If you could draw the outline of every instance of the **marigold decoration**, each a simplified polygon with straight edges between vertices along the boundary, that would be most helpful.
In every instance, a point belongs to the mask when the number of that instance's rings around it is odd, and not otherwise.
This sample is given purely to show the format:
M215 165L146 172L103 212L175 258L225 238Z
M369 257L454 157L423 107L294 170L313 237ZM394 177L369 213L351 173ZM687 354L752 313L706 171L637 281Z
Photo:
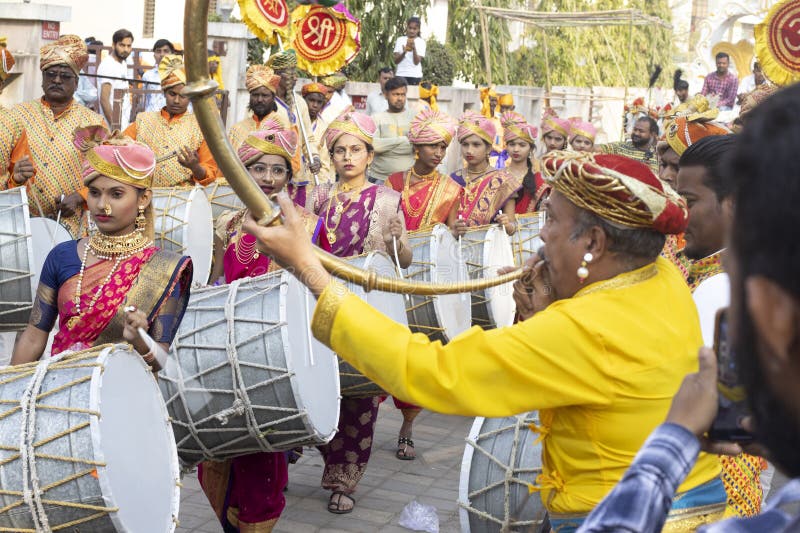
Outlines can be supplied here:
M288 40L290 32L289 8L285 0L238 0L242 18L250 30L261 40L274 45L278 42L276 36L280 36L283 40Z
M755 38L755 53L766 77L779 86L784 86L800 81L800 3L796 0L786 0L773 6L763 22L755 26L754 30Z
M346 8L342 3L332 7L323 7L319 5L300 5L292 13L293 34L291 47L297 51L298 68L314 76L323 76L338 71L353 60L361 48L360 41L361 23Z

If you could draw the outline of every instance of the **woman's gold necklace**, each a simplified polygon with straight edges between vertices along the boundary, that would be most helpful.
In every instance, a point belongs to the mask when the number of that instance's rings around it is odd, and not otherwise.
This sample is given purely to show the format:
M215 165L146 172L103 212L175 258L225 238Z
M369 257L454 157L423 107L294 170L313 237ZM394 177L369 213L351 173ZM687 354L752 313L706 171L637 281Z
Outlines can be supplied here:
M329 244L333 245L337 239L336 232L343 218L343 214L354 200L355 196L361 192L365 184L357 187L337 184L328 202L328 206L326 210L326 217L325 221L327 229L326 233ZM339 201L338 195L340 191L340 187L342 193L348 194L344 201ZM331 213L331 207L333 203L333 216ZM335 224L332 222L335 217Z

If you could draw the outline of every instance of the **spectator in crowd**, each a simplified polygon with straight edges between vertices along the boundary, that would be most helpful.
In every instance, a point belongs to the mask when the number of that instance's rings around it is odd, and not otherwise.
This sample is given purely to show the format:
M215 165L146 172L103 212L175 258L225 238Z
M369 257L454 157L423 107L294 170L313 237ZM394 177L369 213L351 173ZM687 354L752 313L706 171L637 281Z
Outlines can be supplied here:
M165 96L161 88L161 83L158 69L161 59L167 55L175 54L175 50L173 45L168 39L158 39L153 46L154 64L153 68L144 73L142 80L146 82L143 88L152 91L158 91L146 95L145 111L160 111L166 104Z
M423 78L422 61L426 53L426 44L424 40L419 37L420 29L420 17L410 17L407 22L406 37L399 37L396 42L393 55L396 66L397 64L396 76L400 76L405 78L408 85L418 85Z
M129 89L127 59L132 52L133 35L129 30L121 29L115 32L112 37L112 51L100 64L97 69L98 83L100 90L100 105L101 113L112 129L125 129L130 122L131 104ZM116 88L125 91L122 102L122 113L118 124L113 121L113 93Z
M384 92L385 83L394 76L394 70L390 67L382 67L379 72L379 77L378 82L380 85L380 90L371 93L367 96L366 113L371 116L379 112L384 112L388 110L388 103L385 97Z
M738 77L734 73L729 71L729 65L730 59L728 53L721 52L716 55L716 71L710 73L706 76L701 93L706 96L715 96L719 97L718 106L721 111L731 110L735 103L738 85Z

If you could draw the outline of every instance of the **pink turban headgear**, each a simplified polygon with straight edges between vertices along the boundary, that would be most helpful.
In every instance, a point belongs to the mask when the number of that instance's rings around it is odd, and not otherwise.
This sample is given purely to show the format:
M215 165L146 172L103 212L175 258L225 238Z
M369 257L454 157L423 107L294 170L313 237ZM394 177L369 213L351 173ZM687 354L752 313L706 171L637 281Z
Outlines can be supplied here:
M373 120L370 116L360 112L355 111L354 107L350 106L331 123L325 133L326 142L328 149L332 150L337 140L344 134L349 134L354 136L371 146L376 132L377 128Z
M476 112L471 110L466 112L459 118L459 125L457 133L457 139L460 142L471 135L476 135L482 140L491 145L494 141L496 134L495 126L491 120Z
M570 142L578 135L585 137L593 142L594 142L597 133L597 129L589 122L585 121L578 117L573 117L569 119L570 125Z
M420 145L431 145L443 142L449 145L455 135L457 125L454 119L448 115L444 113L430 109L423 109L414 118L411 122L407 136L411 144Z
M504 141L507 143L515 139L521 139L529 144L534 145L538 134L538 130L534 125L528 124L524 117L518 113L512 111L501 114L501 123L504 129Z
M117 132L111 134L102 126L92 126L83 128L77 128L74 133L73 144L84 156L82 175L83 181L86 186L100 175L108 177L120 182L142 189L147 189L151 188L156 161L155 154L151 148Z
M238 156L244 165L250 164L265 154L269 154L281 156L291 163L297 144L297 135L293 130L284 128L276 119L267 119L259 129L249 134L245 139L238 151Z
M560 119L552 109L547 109L545 112L541 127L541 134L543 136L550 132L554 131L563 135L567 139L569 138L571 127L570 121L566 119Z
M40 70L43 71L58 65L65 65L71 69L76 75L80 74L81 69L85 66L88 61L88 48L82 39L76 35L63 35L59 39L40 48Z

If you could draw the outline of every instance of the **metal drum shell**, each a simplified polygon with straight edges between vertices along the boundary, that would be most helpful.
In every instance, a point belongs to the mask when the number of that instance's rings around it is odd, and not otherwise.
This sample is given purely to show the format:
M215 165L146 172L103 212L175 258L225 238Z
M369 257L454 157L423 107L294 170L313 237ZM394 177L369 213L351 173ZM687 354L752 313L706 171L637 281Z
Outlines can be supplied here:
M536 254L538 250L543 244L540 234L546 220L545 211L522 214L516 216L517 224L517 231L511 236L511 240L516 266L523 266L528 259Z
M464 281L467 277L466 265L458 252L458 244L445 224L438 224L428 229L409 232L409 241L413 254L412 264L404 271L404 276L409 280L435 283ZM471 326L472 314L471 299L469 294L427 296L406 295L406 308L409 327L413 332L426 334L432 341L447 342Z
M380 291L373 291L367 292L359 285L348 283L348 289L369 304L394 321L403 325L408 325L404 299L403 295L399 294ZM338 357L342 397L354 398L387 395L385 391L358 371L349 363ZM345 259L349 263L365 270L372 270L383 276L390 277L397 277L397 270L395 265L386 253L375 251L362 255Z
M204 460L221 460L262 451L284 451L300 446L325 444L335 435L338 422L339 381L335 357L330 350L311 336L309 324L316 300L293 276L281 270L261 276L239 279L230 284L193 290L188 307L174 341L167 366L160 374L159 382L171 416L178 444L178 452L184 464L192 465Z
M213 247L214 231L211 205L203 188L199 186L194 187L152 188L152 203L155 228L155 243L159 248L191 257L193 265L193 283L197 285L205 285L210 275L213 257Z
M471 228L461 238L462 255L466 263L469 278L473 280L496 276L500 266L514 266L514 258L510 240L504 229L497 224ZM513 283L508 283L471 293L472 305L472 324L488 329L513 325L516 306L513 300Z
M49 359L50 366L43 377L36 408L33 441L37 443L35 465L40 487L52 486L41 495L44 500L108 508L111 512L103 513L95 509L49 503L44 507L49 526L55 530L67 523L79 522L65 530L97 533L137 531L173 532L177 524L180 500L180 473L174 438L163 401L150 371L140 356L127 345L106 345ZM0 395L5 413L0 420L0 485L6 491L22 491L22 458L12 459L21 450L22 414L17 408L25 390L33 379L31 375L35 364L0 368ZM25 503L8 509L20 496L0 494L0 506L7 509L0 514L0 527L13 529L34 529L32 511Z
M546 513L538 492L530 493L529 486L534 484L538 475L542 473L541 444L536 442L540 436L529 428L530 424L539 424L536 411L528 414L502 418L476 418L467 438L463 457L459 487L459 513L462 533L507 532L538 532L545 521Z

